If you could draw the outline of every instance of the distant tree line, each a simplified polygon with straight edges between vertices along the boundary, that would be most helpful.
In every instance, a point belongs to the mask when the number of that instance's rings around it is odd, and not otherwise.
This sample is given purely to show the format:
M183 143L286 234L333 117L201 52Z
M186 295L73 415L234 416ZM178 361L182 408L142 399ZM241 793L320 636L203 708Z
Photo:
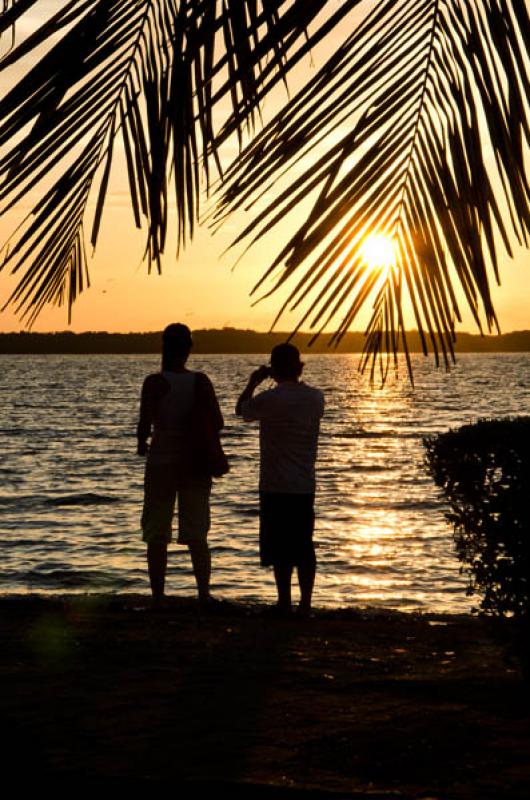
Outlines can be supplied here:
M0 353L11 354L37 354L41 353L72 354L118 354L122 353L139 354L159 353L161 332L128 333L86 332L78 334L66 331L53 333L0 333ZM194 331L194 352L201 354L230 353L268 353L274 345L287 339L290 335L285 332L264 333L246 329L224 328L220 329L203 329ZM482 336L463 333L458 335L457 352L530 352L530 331L520 331L497 336ZM292 340L302 352L317 353L358 353L363 350L365 338L362 332L349 332L343 338L337 348L329 346L327 339L324 335L310 347L311 333L299 333ZM415 331L409 335L411 352L421 352L420 338Z

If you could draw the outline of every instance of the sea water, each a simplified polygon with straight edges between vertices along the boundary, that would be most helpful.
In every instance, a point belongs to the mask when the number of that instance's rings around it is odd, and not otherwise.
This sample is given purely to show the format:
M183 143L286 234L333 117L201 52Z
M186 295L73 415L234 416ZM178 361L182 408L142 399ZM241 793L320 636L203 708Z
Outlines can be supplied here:
M415 389L410 384L402 363L397 377L391 376L384 388L374 388L358 372L357 355L305 356L304 380L324 390L326 405L319 446L316 539L318 566L315 601L320 606L362 605L459 613L467 611L479 601L466 595L466 576L461 574L443 502L425 467L423 437L484 417L530 413L530 354L465 354L450 373L433 367L432 361L414 355ZM0 382L2 406L0 462L0 545L2 553L0 583L1 592L149 592L140 526L144 461L136 455L135 431L142 378L158 369L159 357L140 355L69 355L1 356ZM275 596L271 572L258 567L258 433L256 424L245 424L233 414L234 404L252 369L265 362L264 355L194 356L190 368L204 370L214 383L227 424L222 438L231 464L231 472L213 485L211 542L213 563L213 592L223 598L266 601ZM168 593L189 595L194 589L187 549L173 544L169 553Z

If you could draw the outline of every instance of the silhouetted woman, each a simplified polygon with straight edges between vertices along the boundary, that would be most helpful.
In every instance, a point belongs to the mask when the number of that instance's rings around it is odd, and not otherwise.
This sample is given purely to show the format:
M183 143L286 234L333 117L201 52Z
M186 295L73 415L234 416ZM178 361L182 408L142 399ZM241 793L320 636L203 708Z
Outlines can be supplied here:
M212 482L212 472L205 460L199 441L207 430L218 441L218 433L224 425L223 419L212 384L204 373L190 371L185 366L192 347L191 332L187 326L175 322L165 329L162 338L162 371L146 377L142 389L140 415L137 432L139 455L147 455L144 489L144 504L142 518L143 539L147 544L147 555L150 581L154 604L158 606L163 602L167 560L167 546L172 537L172 520L178 496L178 543L189 546L200 604L209 607L214 601L209 592L211 561L207 538L210 522L209 500ZM150 446L146 442L151 435Z

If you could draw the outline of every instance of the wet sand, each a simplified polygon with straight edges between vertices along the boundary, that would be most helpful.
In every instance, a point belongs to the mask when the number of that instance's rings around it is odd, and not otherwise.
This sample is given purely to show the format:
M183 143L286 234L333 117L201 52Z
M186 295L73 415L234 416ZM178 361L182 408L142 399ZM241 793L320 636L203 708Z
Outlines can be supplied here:
M164 612L152 613L144 596L24 596L0 598L0 710L8 745L2 744L3 778L73 790L181 789L183 796L195 796L198 783L205 783L210 796L253 797L315 797L466 798L530 798L530 698L522 683L517 662L510 658L505 644L489 622L465 616L414 615L370 610L320 611L309 621L270 619L260 606L234 605L217 616L201 616L193 599L173 598Z

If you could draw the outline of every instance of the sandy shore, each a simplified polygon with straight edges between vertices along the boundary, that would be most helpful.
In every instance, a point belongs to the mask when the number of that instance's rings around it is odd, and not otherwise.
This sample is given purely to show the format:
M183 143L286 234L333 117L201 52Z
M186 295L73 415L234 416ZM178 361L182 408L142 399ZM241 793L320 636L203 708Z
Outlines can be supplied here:
M416 798L530 798L530 701L522 686L518 667L487 622L468 617L448 617L368 611L319 612L309 622L267 619L261 607L235 605L219 616L200 616L193 600L175 598L164 613L151 613L146 598L133 596L21 597L0 598L1 662L1 713L8 746L2 745L4 781L11 773L24 782L52 782L54 786L125 788L129 783L189 789L183 796L195 795L195 782L207 782L211 794L252 797L314 796Z

